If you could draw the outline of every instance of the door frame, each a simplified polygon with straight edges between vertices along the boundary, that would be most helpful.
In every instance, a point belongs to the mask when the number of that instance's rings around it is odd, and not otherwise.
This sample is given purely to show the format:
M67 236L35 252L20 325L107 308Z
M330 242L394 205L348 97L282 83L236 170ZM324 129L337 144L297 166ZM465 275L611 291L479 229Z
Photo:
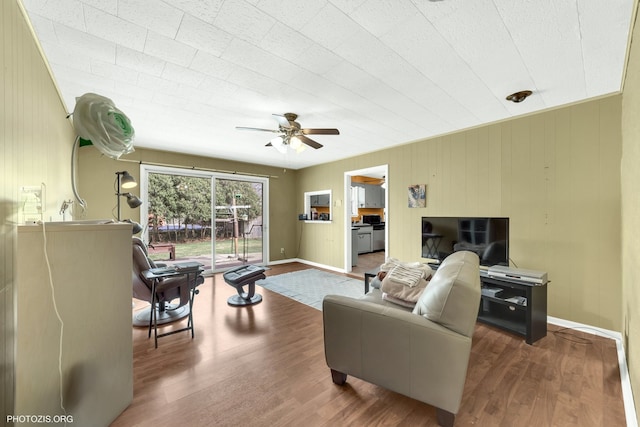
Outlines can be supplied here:
M226 173L176 167L142 164L141 162L140 167L140 193L143 202L140 208L140 223L143 227L143 234L148 232L148 202L147 198L148 190L148 173L162 173L196 177L212 179L211 192L212 208L212 233L211 246L212 266L213 272L224 271L224 269L219 270L215 268L215 221L216 212L215 207L215 179L259 182L263 185L262 204L263 214L262 241L262 264L267 265L269 260L269 179L264 177L259 177L247 175Z
M366 168L344 172L344 192L345 196L344 211L344 269L347 273L352 271L351 260L352 250L351 227L351 180L352 176L372 174L381 175L385 177L386 184L385 199L385 254L389 253L389 222L391 210L389 204L389 169L388 164L383 164Z

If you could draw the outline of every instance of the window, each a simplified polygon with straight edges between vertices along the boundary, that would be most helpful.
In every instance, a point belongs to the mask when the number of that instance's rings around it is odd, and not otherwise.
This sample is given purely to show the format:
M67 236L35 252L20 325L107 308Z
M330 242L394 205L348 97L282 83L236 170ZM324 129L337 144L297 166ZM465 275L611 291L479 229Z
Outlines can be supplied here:
M268 227L262 227L268 224L268 180L263 178L157 166L141 165L143 205L141 209L141 217L147 219L147 227L143 234L146 241L159 247L169 245L174 246L174 260L193 260L203 263L206 269L220 271L249 262L255 264L263 264L268 258ZM167 253L160 253L158 259L166 260Z
M323 191L304 192L305 200L305 214L308 220L315 221L331 221L332 219L331 209L332 205L332 195L331 190L321 190Z

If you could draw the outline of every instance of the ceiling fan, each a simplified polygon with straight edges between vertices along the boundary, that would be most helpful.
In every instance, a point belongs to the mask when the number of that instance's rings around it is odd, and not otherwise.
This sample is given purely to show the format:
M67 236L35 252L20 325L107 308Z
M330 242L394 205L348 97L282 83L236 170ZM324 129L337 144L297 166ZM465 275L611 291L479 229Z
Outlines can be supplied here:
M321 144L307 137L306 135L339 135L339 129L317 128L301 128L299 123L295 121L298 116L294 113L286 113L283 115L271 114L277 120L279 125L277 130L248 127L235 127L239 130L261 131L281 134L265 145L272 146L282 153L286 152L288 145L299 153L308 146L318 149L322 147Z

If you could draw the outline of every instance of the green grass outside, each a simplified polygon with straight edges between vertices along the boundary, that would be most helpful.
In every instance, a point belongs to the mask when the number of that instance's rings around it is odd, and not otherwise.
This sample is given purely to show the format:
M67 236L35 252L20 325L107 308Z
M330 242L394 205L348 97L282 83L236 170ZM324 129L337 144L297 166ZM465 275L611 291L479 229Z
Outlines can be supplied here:
M185 243L175 243L176 257L178 259L204 255L208 257L211 253L211 241L196 241ZM235 244L233 239L221 239L216 241L216 254L230 254L235 253L234 246ZM262 239L248 239L248 253L262 253ZM150 258L155 261L160 260L167 260L169 256L168 252L160 253L150 254ZM241 237L238 241L238 253L242 255L244 244L243 240Z

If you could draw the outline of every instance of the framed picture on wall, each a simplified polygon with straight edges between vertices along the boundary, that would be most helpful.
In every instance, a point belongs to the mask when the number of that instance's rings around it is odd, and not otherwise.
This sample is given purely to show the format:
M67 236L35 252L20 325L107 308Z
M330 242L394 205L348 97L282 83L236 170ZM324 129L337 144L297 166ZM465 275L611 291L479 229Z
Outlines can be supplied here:
M426 207L426 184L417 184L408 186L408 208L422 208Z

